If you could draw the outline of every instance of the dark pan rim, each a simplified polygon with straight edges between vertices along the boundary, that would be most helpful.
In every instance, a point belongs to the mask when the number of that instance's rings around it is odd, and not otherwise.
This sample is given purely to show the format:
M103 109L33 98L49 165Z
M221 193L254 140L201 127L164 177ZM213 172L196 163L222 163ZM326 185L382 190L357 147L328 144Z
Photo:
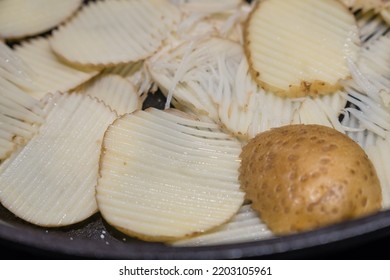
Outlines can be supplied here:
M102 243L89 239L78 239L72 240L60 233L51 234L49 235L36 228L15 228L0 224L0 239L14 246L35 252L39 251L54 255L76 258L105 259L217 259L262 258L273 258L279 254L288 253L321 247L329 249L334 247L342 241L343 246L354 243L359 243L376 238L380 235L390 235L390 209L370 216L322 228L317 230L259 241L238 244L198 247L172 247L157 243L118 243L108 247ZM383 233L384 229L388 232Z

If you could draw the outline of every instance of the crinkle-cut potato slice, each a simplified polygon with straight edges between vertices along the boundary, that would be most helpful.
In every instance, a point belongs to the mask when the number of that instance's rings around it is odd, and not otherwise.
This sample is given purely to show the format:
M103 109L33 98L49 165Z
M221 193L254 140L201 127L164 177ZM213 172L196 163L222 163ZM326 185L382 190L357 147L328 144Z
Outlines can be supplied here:
M171 245L180 247L191 246L205 246L216 245L231 244L257 241L267 239L273 237L272 233L264 223L260 219L257 213L252 209L250 204L241 207L238 213L227 223L208 232L189 238L178 240L171 243Z
M223 95L231 96L234 89L233 85L237 69L243 56L243 51L241 46L237 43L221 38L212 37L193 42L187 42L169 51L161 51L147 61L147 65L153 79L167 97L168 103L172 100L191 108L200 114L207 115L218 122L217 104L222 100Z
M237 9L238 6L244 2L243 0L223 0L225 1L217 0L171 0L169 1L176 5L181 9L187 11L202 13L212 13L223 12L228 10Z
M45 32L53 28L70 17L81 5L83 1L81 0L33 0L2 0L0 3L0 38L11 39L21 38Z
M3 78L0 72L0 163L9 157L14 152L27 143L37 132L39 127L44 121L45 117L45 113L43 109L43 105L38 101L31 97L18 87L9 81Z
M374 87L376 92L378 92L384 104L388 107L390 107L390 74L388 70L390 66L390 36L388 35L378 37L376 40L370 41L361 51L357 65L359 69L362 73L369 81ZM372 93L368 95L373 95Z
M315 96L334 93L341 88L339 80L348 78L350 74L347 64L347 59L355 61L360 43L357 26L353 14L346 9L341 3L335 0L268 0L260 2L252 13L247 23L245 39L246 43L246 52L252 71L253 76L260 85L280 96L287 97Z
M41 226L64 226L76 223L89 217L97 211L97 206L95 196L95 188L97 181L99 159L104 132L117 116L106 106L97 100L85 95L77 94L58 94L46 98L46 109L48 114L38 133L18 152L13 155L0 166L0 202L9 210L17 216L31 223Z
M221 132L219 127L213 123L197 121L186 115L153 109L146 111L140 111L120 117L108 129L103 140L103 151L100 164L100 176L97 187L97 199L99 210L106 221L124 233L148 241L169 241L209 230L230 220L244 202L244 195L238 182L239 155L241 150L241 144L233 137Z
M139 96L143 99L147 97L147 93L154 90L154 82L150 74L145 65L144 60L136 63L132 63L122 64L111 67L106 68L100 73L105 74L110 74L119 75L125 78L129 81L134 85Z
M221 100L218 104L218 114L222 125L235 135L244 140L250 139L254 137L259 133L267 130L273 127L290 124L293 119L294 113L299 107L302 101L298 100L288 99L279 97L269 92L266 92L256 84L249 72L249 67L246 58L242 52L242 59L231 82L233 90L231 94L223 94Z
M294 117L293 124L315 124L330 127L335 129L343 133L345 133L344 129L339 121L339 117L347 102L347 100L340 94L336 94L332 95L322 96L319 98L306 98L302 103L298 110L296 110Z
M26 41L14 48L15 52L34 72L33 81L37 88L37 89L29 91L29 94L38 99L40 99L48 93L54 93L58 91L63 92L70 91L99 73L97 70L84 68L84 69L75 67L65 63L56 56L52 51L49 43L49 39L42 37Z
M157 51L173 28L174 24L179 20L180 14L177 8L166 0L106 0L104 1L90 2L71 20L54 32L51 41L51 45L55 53L66 60L75 64L105 66L110 66L122 63L135 62L147 58Z
M127 113L131 113L138 109L142 109L142 104L141 100L137 94L135 86L129 81L122 77L118 75L110 74L100 75L82 87L79 91L84 94L94 97L103 102L107 105L119 115L123 115Z
M33 78L35 75L34 71L19 57L15 53L11 48L7 46L4 42L0 41L0 76L8 80L16 85L21 88L26 89L33 90L37 88L33 81Z
M363 10L361 11L366 12L370 10L375 10L373 11L378 12L382 10L388 0L338 0L353 11Z

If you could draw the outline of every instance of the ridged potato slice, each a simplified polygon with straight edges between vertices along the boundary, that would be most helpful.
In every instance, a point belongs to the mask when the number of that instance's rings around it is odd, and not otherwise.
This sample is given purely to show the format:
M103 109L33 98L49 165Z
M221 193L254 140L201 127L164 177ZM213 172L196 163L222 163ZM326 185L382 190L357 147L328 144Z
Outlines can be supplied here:
M45 121L45 113L43 109L43 105L38 101L32 98L21 89L9 81L3 78L0 72L0 163L9 157L14 152L27 143L37 132L40 125Z
M103 102L107 105L119 115L123 115L127 113L131 113L138 109L142 109L142 101L139 96L134 85L129 81L119 75L109 74L100 75L88 83L77 91L96 98Z
M169 0L173 3L177 5L182 9L188 11L202 13L214 13L221 12L232 9L236 9L239 5L243 3L243 0L226 0L222 1L218 0Z
M363 10L361 11L366 12L370 10L375 10L373 11L378 12L382 10L388 0L338 0L353 11Z
M166 96L169 102L172 100L174 104L178 103L192 109L199 114L207 115L214 120L218 122L218 117L217 104L222 101L223 96L231 96L234 89L235 74L243 55L242 47L238 44L229 40L212 37L193 42L187 42L173 49L168 52L164 51L158 53L146 62L153 79Z
M38 34L50 30L71 16L81 5L83 1L81 0L33 0L2 0L0 3L0 38L11 39L15 39Z
M95 196L95 188L97 181L99 159L104 132L116 117L115 113L97 100L85 95L75 94L58 94L47 97L45 110L49 113L36 135L18 152L14 154L0 166L0 202L9 210L17 216L26 221L41 226L64 226L79 222L97 212L97 206Z
M140 97L144 100L147 96L148 92L154 91L154 83L149 72L146 67L144 61L142 61L135 63L130 63L122 64L112 67L105 68L101 73L104 74L110 74L119 75L130 81L130 83L134 85L137 92Z
M177 8L166 0L118 0L112 1L107 0L103 1L90 2L71 20L54 32L51 41L51 45L55 53L66 60L76 64L102 66L110 66L122 63L136 62L152 55L161 46L163 41L169 34L174 25L179 19L180 14Z
M37 89L37 86L34 84L33 79L36 74L34 72L21 58L17 56L13 50L0 40L0 76L8 80L16 85L21 88L28 90L32 90Z
M305 98L301 105L296 111L294 117L293 124L316 124L331 127L343 133L345 133L344 129L341 124L339 120L339 116L340 116L347 103L347 101L341 94L337 93L338 94L323 96L319 98Z
M194 120L178 110L172 113L155 109L149 109L123 116L115 121L108 129L104 138L100 167L100 175L97 188L97 199L99 210L106 221L124 233L149 241L166 241L181 238L209 230L226 222L237 212L243 203L244 195L238 182L239 155L242 147L236 139L222 132L216 124Z
M271 91L283 97L298 97L310 95L315 96L334 93L342 87L338 80L348 78L350 74L347 64L347 60L355 61L360 42L357 27L354 16L339 2L335 0L266 0L259 2L249 19L246 28L245 41L246 52L252 71L253 75L257 82L267 90Z
M23 42L22 44L15 47L15 52L34 72L33 81L37 88L38 89L29 91L29 94L38 99L41 99L46 93L54 93L58 91L63 92L70 91L99 73L98 71L91 69L83 69L72 66L63 62L52 52L48 38L38 38Z
M191 246L205 246L216 245L231 244L257 241L270 238L274 235L272 233L268 228L260 219L257 213L252 209L250 204L242 206L237 214L227 223L211 231L193 237L172 242L171 245L180 247Z

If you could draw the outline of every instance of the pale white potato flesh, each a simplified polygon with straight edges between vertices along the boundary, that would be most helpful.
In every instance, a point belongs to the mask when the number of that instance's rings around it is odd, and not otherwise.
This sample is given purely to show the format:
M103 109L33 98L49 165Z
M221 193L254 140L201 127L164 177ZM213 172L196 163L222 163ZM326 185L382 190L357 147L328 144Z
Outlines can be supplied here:
M243 140L248 140L256 136L257 134L270 129L273 127L290 124L293 120L294 114L298 110L302 100L296 100L279 97L269 92L265 91L260 87L256 83L249 72L249 66L242 50L241 61L235 70L235 75L230 81L233 91L229 94L223 94L218 104L218 114L222 125L236 136Z
M2 77L0 72L0 163L10 156L14 152L19 148L26 144L37 132L40 125L45 121L45 113L43 109L43 104L31 97L14 84Z
M342 113L345 106L347 102L345 98L339 93L332 95L328 95L320 97L314 98L305 98L300 107L296 110L293 121L293 124L316 124L331 127L343 133L345 133L344 129L339 120L339 117Z
M16 85L21 88L26 89L33 90L37 88L33 81L34 76L36 75L32 69L30 68L28 64L24 62L21 58L17 56L13 50L4 43L5 42L0 41L0 76L8 80Z
M83 1L81 0L33 0L2 0L0 3L0 38L13 39L34 35L47 31L69 18L81 5Z
M217 104L221 101L223 96L231 96L234 89L233 85L238 66L241 60L243 53L242 47L238 44L229 40L213 37L193 42L187 42L169 51L164 50L158 53L146 62L152 77L159 87L167 97L167 104L172 100L191 108L199 114L207 115L218 122L218 117Z
M26 221L41 226L64 226L79 222L97 212L97 206L95 196L95 188L97 181L99 159L104 132L116 117L115 113L102 103L97 100L85 95L75 94L58 94L45 98L47 115L37 134L19 151L15 153L0 166L0 203L17 216Z
M134 85L137 92L141 99L145 99L149 91L155 91L154 82L148 70L145 65L144 60L136 63L130 63L122 64L111 67L106 68L100 73L105 74L110 74L119 75L127 79L130 83Z
M252 209L250 204L248 205L243 205L235 216L227 223L208 232L190 238L178 240L169 244L180 247L197 246L204 246L219 245L239 243L259 241L273 237L273 233L268 228L260 219L257 213Z
M278 95L285 97L298 97L310 95L315 96L334 93L341 88L339 80L347 78L351 75L347 63L347 59L356 60L360 42L358 34L358 30L354 16L339 2L335 0L267 0L260 2L252 13L246 27L245 47L247 56L250 64L253 76L260 85Z
M82 87L78 92L94 97L103 102L107 105L119 115L123 115L127 113L131 113L138 109L142 108L142 101L139 97L135 87L131 82L122 77L118 75L110 74L104 74L100 75Z
M66 60L75 64L105 66L110 66L122 63L135 62L139 61L148 57L158 50L164 40L169 34L175 23L179 20L180 14L177 8L166 0L127 0L107 1L89 2L74 18L54 31L51 41L51 46L55 53Z
M338 0L353 11L363 10L365 12L370 10L374 10L376 12L380 12L389 1L387 0Z
M14 48L15 53L34 71L33 81L36 86L36 90L28 90L29 94L38 99L40 99L48 93L54 93L58 91L63 92L70 91L98 74L99 72L93 69L83 69L72 66L63 62L52 52L48 38L39 37L22 43Z
M241 149L240 143L233 137L221 132L219 126L213 123L197 121L178 111L172 113L155 109L149 109L123 116L115 121L108 129L105 135L100 165L100 176L98 181L96 197L101 214L108 223L127 234L146 240L165 241L181 238L209 230L230 220L243 204L244 194L240 189L238 178L239 156Z
M376 39L371 41L361 50L361 54L357 63L350 63L351 74L353 79L345 82L343 96L351 104L345 110L349 117L357 120L359 129L374 133L380 137L385 138L390 128L390 111L389 113L390 99L389 89L390 83L390 78L386 69L390 66L389 51L390 42L388 36L381 36Z
M182 9L186 11L196 12L201 13L215 13L222 12L228 10L237 9L238 6L243 3L243 0L223 0L225 1L217 0L171 0L169 1L178 6Z

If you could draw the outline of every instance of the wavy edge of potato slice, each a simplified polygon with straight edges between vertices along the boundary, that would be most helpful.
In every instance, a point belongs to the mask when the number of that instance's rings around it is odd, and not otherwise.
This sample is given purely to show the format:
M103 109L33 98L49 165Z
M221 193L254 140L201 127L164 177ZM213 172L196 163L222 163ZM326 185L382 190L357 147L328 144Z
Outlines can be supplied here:
M100 175L96 191L99 210L103 217L109 224L128 235L149 241L168 241L203 232L226 222L236 213L243 203L244 195L240 188L238 177L239 155L241 151L241 144L234 138L222 132L216 124L197 121L179 111L161 111L154 108L122 116L108 128L104 138L100 166Z
M95 196L95 190L98 174L98 168L102 139L107 128L117 116L104 104L86 95L56 93L58 94L45 96L45 109L47 115L37 134L22 148L0 165L0 201L2 205L18 217L32 224L48 227L60 227L80 222L98 211Z

